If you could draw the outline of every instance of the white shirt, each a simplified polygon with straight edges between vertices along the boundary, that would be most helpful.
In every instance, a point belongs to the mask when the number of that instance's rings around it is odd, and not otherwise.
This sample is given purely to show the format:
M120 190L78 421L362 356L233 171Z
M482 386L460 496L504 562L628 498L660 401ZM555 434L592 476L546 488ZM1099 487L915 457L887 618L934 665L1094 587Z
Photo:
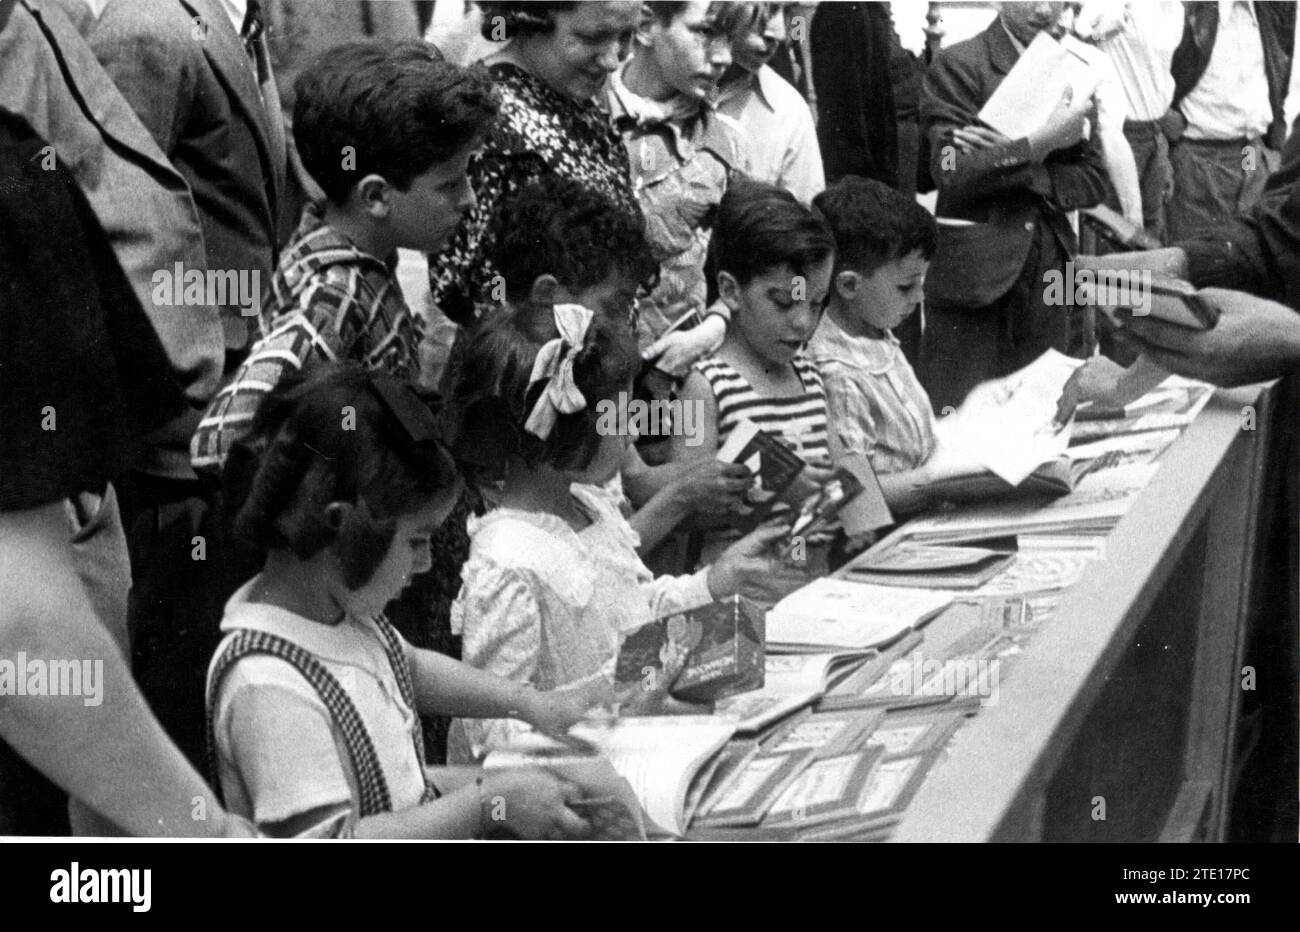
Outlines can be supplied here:
M748 138L751 174L757 179L788 190L805 205L826 186L819 143L809 107L795 88L768 66L764 66L744 80L733 83L721 88L715 108L740 124Z
M266 655L250 655L236 662L223 678L214 711L219 777L229 810L262 825L278 823L317 809L360 806L360 794L340 726L312 685L289 663ZM419 719L404 699L377 628L372 621L349 618L334 627L312 621L275 606L247 601L256 579L243 586L228 603L220 630L251 629L287 639L314 655L336 679L352 701L371 738L396 812L418 804L425 790L422 764L415 754L415 740L422 735ZM333 819L308 834L327 834ZM223 639L213 662L227 646Z
M219 0L220 6L225 10L231 21L237 35L242 37L244 24L248 10L248 0Z
M1117 5L1094 1L1086 4L1079 18L1080 27L1077 31L1084 36L1092 35L1111 62L1125 98L1127 119L1149 123L1164 116L1173 100L1174 81L1171 69L1173 55L1180 42L1184 26L1183 5L1175 0L1145 0Z
M1215 44L1205 73L1183 100L1180 108L1187 121L1185 136L1190 139L1213 140L1229 140L1265 134L1272 119L1263 48L1253 3L1248 0L1219 0L1220 18Z

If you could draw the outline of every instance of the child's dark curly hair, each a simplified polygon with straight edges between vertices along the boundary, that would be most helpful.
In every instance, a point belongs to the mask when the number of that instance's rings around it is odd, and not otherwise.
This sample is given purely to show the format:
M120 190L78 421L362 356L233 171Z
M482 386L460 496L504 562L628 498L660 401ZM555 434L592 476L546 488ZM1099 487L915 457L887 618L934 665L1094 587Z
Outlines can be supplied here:
M577 6L577 2L548 2L544 0L525 2L493 2L489 0L478 4L482 12L482 21L480 29L483 38L496 41L527 35L549 34L555 27L553 13L572 10Z
M567 291L576 292L599 285L612 274L625 275L637 283L650 284L658 269L645 237L643 217L620 208L602 194L577 181L549 173L527 183L504 199L495 217L487 254L504 279L506 297L512 304L524 301L537 278L550 273Z
M499 107L488 74L480 67L462 68L447 62L433 45L420 41L363 40L335 45L314 59L295 81L294 135L304 166L333 202L342 204L357 182L372 172L380 175L399 190L406 191L415 178L448 159L488 132ZM345 160L345 147L350 147L354 162Z
M371 371L354 362L318 366L307 376L289 376L260 404L249 433L231 450L224 471L224 516L236 535L260 550L286 549L305 560L334 545L343 567L345 584L353 590L366 584L389 550L399 516L420 510L442 495L455 495L460 483L451 454L431 432L417 440L411 429L412 410L423 428L437 425L425 399L408 396L400 415L388 399L413 391L385 373ZM330 521L325 510L333 501L356 504L340 526Z
M551 434L543 441L523 428L547 381L530 382L534 361L543 344L559 336L552 310L525 305L489 319L472 338L452 397L456 426L453 450L458 461L479 482L503 479L506 462L516 457L532 468L544 464L560 470L582 470L591 464L601 441L597 428L601 401L615 399L620 392L628 392L640 363L633 335L626 325L595 316L573 366L574 382L588 404L581 412L559 415Z
M836 239L837 269L851 269L869 276L883 265L918 252L927 261L932 260L937 248L937 225L933 216L913 199L876 180L847 174L815 197L813 203L826 220Z

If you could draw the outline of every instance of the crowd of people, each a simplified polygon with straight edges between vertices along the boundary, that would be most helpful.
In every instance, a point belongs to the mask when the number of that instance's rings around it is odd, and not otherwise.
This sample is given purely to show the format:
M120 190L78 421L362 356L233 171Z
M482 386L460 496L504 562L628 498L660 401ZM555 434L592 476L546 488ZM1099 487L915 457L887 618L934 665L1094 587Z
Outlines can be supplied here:
M1285 142L1295 3L1003 3L979 35L944 46L941 22L909 23L886 4L721 2L312 3L277 0L0 0L0 497L0 675L0 818L0 834L581 838L590 828L569 806L583 790L544 770L482 771L475 763L528 726L557 734L599 709L628 715L683 710L666 687L615 691L612 673L621 637L653 619L739 594L765 605L801 586L866 541L818 537L797 564L774 555L784 513L743 534L738 513L754 477L715 455L746 419L781 438L809 464L786 498L802 501L847 453L865 453L896 516L927 509L936 416L1051 349L1086 359L1061 404L1132 399L1171 372L1231 385L1288 375L1300 361L1300 140ZM1044 275L1067 267L1162 270L1190 280L1221 312L1213 330L1191 331L1135 316L1112 330L1092 307L1049 302ZM1013 140L980 123L979 110L1041 32L1085 44L1097 92L1063 97L1042 128ZM1077 210L1110 202L1162 248L1080 256ZM103 702L27 683L32 662L95 661ZM639 430L605 414L656 399L675 402ZM428 267L415 286L398 270L414 256Z

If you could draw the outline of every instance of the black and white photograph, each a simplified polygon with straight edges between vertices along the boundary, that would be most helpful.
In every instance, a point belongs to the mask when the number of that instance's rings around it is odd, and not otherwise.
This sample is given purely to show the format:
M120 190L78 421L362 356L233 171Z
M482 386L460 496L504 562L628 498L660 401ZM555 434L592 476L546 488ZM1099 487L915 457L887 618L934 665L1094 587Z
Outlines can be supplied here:
M1300 144L1297 3L1272 0L1022 2L310 0L0 0L0 860L23 865L22 899L150 912L179 864L325 852L410 860L389 842L882 843L942 859L960 843L1088 843L1040 850L1109 859L1070 881L1097 903L1232 906L1252 903L1251 854L1300 842Z

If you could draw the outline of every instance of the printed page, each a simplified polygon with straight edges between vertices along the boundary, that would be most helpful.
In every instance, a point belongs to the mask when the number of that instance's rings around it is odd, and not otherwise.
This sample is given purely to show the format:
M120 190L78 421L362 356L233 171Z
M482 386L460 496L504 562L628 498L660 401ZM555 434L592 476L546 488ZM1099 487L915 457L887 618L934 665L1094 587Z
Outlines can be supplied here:
M936 426L942 458L939 463L950 462L953 470L965 462L977 463L1013 486L1018 485L1042 464L1066 454L1071 432L1054 428L1052 423L1063 386L1082 362L1050 349L1027 367L1004 379L978 386L955 414L939 420Z

